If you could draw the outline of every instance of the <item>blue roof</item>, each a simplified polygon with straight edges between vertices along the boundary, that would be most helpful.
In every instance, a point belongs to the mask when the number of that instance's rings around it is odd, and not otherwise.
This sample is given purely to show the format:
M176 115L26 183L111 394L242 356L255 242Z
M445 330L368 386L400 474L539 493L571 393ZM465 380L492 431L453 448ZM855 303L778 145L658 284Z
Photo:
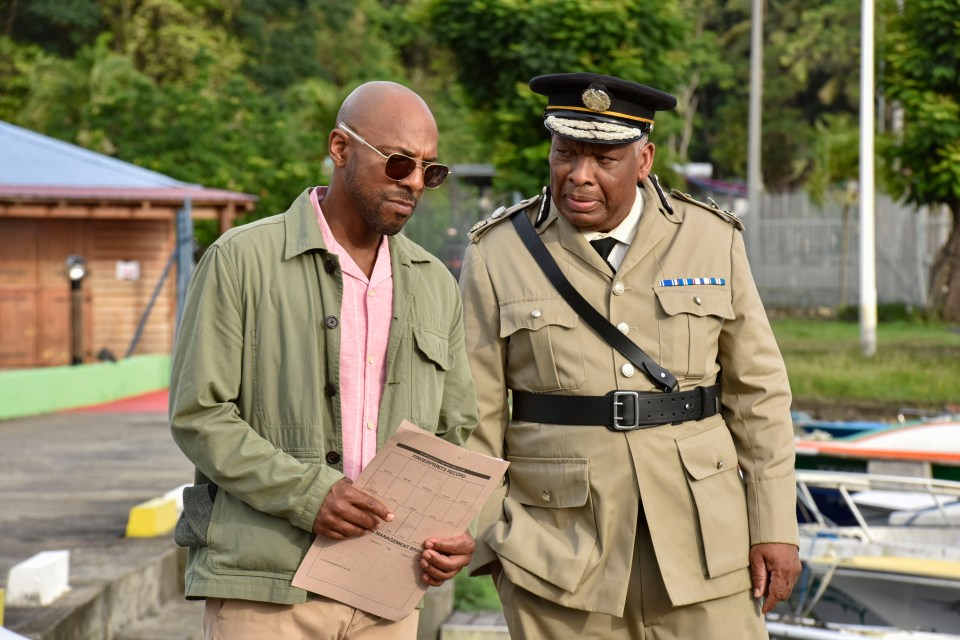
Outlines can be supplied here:
M0 185L38 185L80 187L121 187L130 188L195 186L174 179L168 176L25 129L0 120Z

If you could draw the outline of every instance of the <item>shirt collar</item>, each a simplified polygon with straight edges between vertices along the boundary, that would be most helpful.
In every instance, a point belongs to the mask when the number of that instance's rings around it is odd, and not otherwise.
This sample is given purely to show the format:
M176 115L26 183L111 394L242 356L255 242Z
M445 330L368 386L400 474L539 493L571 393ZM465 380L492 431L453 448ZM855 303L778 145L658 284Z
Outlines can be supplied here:
M320 201L326 193L328 186L318 186L309 195L316 214L316 218L325 244L328 250L340 257L341 268L344 273L374 285L391 277L392 271L387 236L382 236L374 269L369 279L357 265L349 254L336 239L331 230L322 211Z
M586 231L582 232L585 238L588 242L602 237L613 237L622 243L627 245L631 244L636 235L636 233L644 206L644 200L643 191L637 186L635 199L630 211L627 216L619 225L609 232L605 233L597 231Z

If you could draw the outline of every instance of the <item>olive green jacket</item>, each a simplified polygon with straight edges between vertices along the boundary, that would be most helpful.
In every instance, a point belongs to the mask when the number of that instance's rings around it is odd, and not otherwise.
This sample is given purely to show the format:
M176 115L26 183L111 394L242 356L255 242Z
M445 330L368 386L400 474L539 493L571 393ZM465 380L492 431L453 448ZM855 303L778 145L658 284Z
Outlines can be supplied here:
M339 377L342 276L337 256L326 250L307 189L285 213L230 230L205 253L193 275L174 353L170 391L170 424L175 441L196 467L196 486L214 483L218 488L211 506L206 490L186 501L182 524L193 532L186 572L186 596L236 598L287 604L306 602L308 593L289 584L313 538L312 525L328 490L343 477ZM405 418L455 444L462 444L476 425L476 400L465 352L460 298L455 280L441 262L407 238L399 235L388 238L394 282L393 318L388 342L386 378L379 414L378 446L382 446Z

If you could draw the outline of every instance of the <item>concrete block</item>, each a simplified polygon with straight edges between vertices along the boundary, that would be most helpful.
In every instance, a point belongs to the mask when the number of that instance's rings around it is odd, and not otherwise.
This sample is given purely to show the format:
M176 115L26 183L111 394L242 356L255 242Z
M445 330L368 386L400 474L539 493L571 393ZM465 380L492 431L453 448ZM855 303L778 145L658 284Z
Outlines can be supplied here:
M135 506L130 512L126 529L126 537L136 537L141 538L161 536L170 532L174 529L178 516L175 498L158 497Z
M41 552L11 568L8 573L6 602L12 606L46 606L69 590L69 550L58 550Z
M454 611L440 629L440 640L511 640L502 612L472 612Z

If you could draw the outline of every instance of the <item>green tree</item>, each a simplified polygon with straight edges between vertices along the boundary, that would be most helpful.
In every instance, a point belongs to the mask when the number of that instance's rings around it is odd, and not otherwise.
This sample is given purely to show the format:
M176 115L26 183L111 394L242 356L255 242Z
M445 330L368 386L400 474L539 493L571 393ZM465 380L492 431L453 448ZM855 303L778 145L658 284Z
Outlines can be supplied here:
M904 127L884 139L883 153L888 162L886 176L894 193L917 205L945 205L950 212L953 223L952 232L946 244L937 257L931 271L929 300L931 308L950 321L960 320L960 47L960 5L954 0L908 0L890 22L883 57L885 64L884 87L887 95L904 111Z
M858 99L858 68L859 0L838 0L828 3L811 3L798 0L767 0L764 21L764 69L762 140L762 172L765 188L774 192L803 189L814 176L819 184L843 180L854 176L829 173L843 164L829 154L849 152L836 145L852 140L843 129L852 124L851 133L857 134L854 121L835 116L856 114ZM700 1L695 20L706 20L703 38L694 39L690 47L700 47L699 42L713 38L720 61L711 61L712 71L701 79L699 110L703 125L691 142L690 157L712 159L718 177L741 178L746 175L750 40L750 3L745 0ZM834 141L825 147L821 142L821 134L827 130ZM856 137L851 150L856 151Z
M433 38L450 49L459 79L472 108L484 115L476 135L490 141L499 189L536 193L546 181L549 137L539 120L546 101L526 88L530 78L545 73L588 71L625 77L672 92L678 83L669 55L682 40L683 24L676 3L646 0L437 0L431 8L430 21ZM664 114L658 118L657 129L666 128L673 116ZM659 166L670 166L665 160Z
M42 49L38 46L33 44L20 44L6 36L0 36L0 120L7 121L14 121L21 108L23 103L30 90L30 74L38 59L43 57Z

